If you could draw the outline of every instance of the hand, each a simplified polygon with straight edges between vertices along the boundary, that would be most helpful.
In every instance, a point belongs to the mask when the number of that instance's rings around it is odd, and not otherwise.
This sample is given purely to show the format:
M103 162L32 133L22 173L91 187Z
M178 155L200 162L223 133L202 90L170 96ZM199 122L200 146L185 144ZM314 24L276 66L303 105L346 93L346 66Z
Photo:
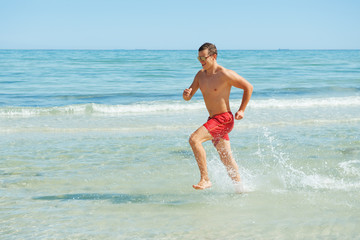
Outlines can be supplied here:
M188 88L190 89L185 89L183 93L183 97L185 101L186 100L187 101L191 99L191 96L192 88Z
M240 120L243 119L244 115L244 111L240 110L237 112L236 111L235 118L236 120Z

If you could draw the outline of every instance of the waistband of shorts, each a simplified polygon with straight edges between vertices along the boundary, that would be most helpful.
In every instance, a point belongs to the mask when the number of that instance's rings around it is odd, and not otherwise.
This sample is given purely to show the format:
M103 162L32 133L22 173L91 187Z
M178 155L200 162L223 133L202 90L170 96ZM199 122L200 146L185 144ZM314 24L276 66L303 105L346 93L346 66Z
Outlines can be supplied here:
M232 115L233 115L231 111L227 111L229 112L225 112L213 115L212 118L210 115L209 118L210 119L223 114L230 113Z

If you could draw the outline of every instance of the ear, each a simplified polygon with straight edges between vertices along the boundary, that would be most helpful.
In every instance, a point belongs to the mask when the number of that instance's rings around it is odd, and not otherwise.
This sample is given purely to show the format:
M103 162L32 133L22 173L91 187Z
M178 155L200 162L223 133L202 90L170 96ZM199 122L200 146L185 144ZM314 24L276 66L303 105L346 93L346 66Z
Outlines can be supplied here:
M213 55L215 60L217 60L217 54L215 54Z

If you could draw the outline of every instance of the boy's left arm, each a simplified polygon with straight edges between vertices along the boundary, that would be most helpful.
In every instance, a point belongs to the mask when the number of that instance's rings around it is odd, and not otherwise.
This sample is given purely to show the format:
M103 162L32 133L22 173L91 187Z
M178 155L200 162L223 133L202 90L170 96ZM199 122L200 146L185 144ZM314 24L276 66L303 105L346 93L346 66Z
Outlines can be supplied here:
M238 111L237 111L235 115L235 119L240 120L244 117L244 112L248 103L250 100L253 90L253 86L244 78L235 72L231 70L228 70L227 75L228 78L231 85L237 88L243 89L244 91L242 101Z

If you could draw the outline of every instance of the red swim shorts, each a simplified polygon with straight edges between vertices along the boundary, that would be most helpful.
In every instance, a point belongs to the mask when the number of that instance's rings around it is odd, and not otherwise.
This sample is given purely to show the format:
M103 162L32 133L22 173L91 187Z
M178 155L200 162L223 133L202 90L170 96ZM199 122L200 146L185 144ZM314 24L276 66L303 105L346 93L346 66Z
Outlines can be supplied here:
M209 117L207 122L203 125L209 132L213 137L212 143L216 146L220 139L230 140L229 139L228 133L233 129L234 123L234 117L232 113L230 112L225 112L225 113L214 115L213 117Z

